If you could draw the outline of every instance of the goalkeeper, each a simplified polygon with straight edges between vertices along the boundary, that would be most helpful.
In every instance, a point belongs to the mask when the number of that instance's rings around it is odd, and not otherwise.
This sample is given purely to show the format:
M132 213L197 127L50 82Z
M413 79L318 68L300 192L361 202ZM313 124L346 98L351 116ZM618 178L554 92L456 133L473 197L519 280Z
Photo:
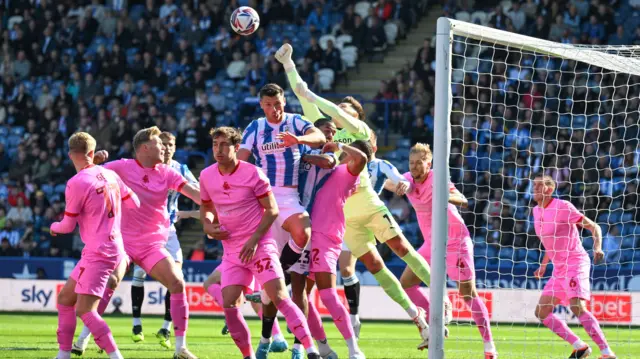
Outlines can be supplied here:
M366 167L360 174L360 183L358 189L345 203L344 211L346 222L345 242L353 255L361 261L374 276L386 293L404 309L419 328L423 341L417 348L422 350L428 346L428 320L424 309L415 306L402 288L400 282L386 266L376 248L376 238L381 242L387 244L412 270L426 285L430 284L430 269L423 257L419 255L403 235L399 226L371 186ZM329 115L341 130L334 136L334 141L348 144L357 140L370 140L371 130L364 121L365 114L360 103L351 97L345 97L338 106L318 96L308 89L306 84L299 76L291 57L293 50L289 44L285 44L276 52L276 57L283 65L291 86L299 99L306 115L313 119L323 117L318 109ZM314 110L317 116L311 116Z

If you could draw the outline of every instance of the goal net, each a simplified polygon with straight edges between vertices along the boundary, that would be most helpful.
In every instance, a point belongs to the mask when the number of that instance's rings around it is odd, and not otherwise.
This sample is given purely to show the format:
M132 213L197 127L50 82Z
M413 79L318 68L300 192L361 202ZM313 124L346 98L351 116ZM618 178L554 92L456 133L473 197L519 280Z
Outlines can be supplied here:
M639 356L640 318L640 214L638 207L638 189L640 98L640 46L584 46L556 43L459 21L441 18L438 23L437 45L434 165L435 171L432 282L432 343L428 358L442 358L441 322L434 317L439 315L445 268L444 244L434 239L446 237L447 180L451 180L469 200L469 207L461 212L473 240L477 287L489 310L495 343L501 358L544 358L567 357L572 347L541 324L534 312L543 288L553 271L550 264L543 279L536 279L533 274L542 260L544 249L533 229L533 177L547 174L558 182L554 197L567 200L602 228L605 263L591 266L591 300L587 306L600 322L611 347L621 357ZM454 304L454 321L450 324L451 336L444 343L444 354L451 358L478 357L483 349L481 337L472 319L470 311L449 280L447 291ZM557 306L554 313L568 322L575 333L594 349L593 356L600 356L598 348L567 307ZM583 230L581 236L585 248L593 259L593 239L589 231Z

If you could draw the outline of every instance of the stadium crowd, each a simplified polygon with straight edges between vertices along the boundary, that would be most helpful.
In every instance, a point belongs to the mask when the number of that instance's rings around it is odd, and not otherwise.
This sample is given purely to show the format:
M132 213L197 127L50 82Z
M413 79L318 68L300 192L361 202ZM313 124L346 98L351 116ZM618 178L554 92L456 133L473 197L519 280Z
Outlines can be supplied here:
M383 22L393 22L401 26L403 36L425 10L425 1L392 0L356 11L356 0L265 0L258 3L254 0L78 0L68 1L1 1L2 37L0 59L0 256L79 256L82 244L77 235L50 237L49 225L63 216L65 182L75 173L66 156L66 138L79 129L91 133L112 158L131 157L133 134L141 128L156 125L175 134L181 154L191 151L203 153L209 149L208 129L221 124L244 125L259 114L256 90L269 81L287 87L283 68L272 56L282 42L292 42L302 77L317 90L331 88L333 79L328 83L317 74L328 69L337 76L347 69L340 49L349 47L357 53L346 57L351 67L358 54L365 55L386 47L386 35L382 27ZM255 36L242 37L230 32L228 20L232 11L243 4L253 7L259 11L261 26ZM199 243L192 251L196 258L216 259L220 254L219 247ZM340 43L321 38L327 34L342 38Z
M268 81L287 87L282 67L272 56L282 42L291 42L301 76L316 90L330 90L336 80L360 56L374 54L394 42L384 25L393 23L401 39L426 11L424 1L386 0L366 5L354 0L262 0L159 1L111 0L59 1L43 0L2 2L2 48L0 52L0 236L0 255L78 256L82 245L78 237L49 237L48 226L63 215L64 182L74 173L66 158L65 139L76 130L88 131L116 158L131 156L131 137L139 129L153 124L177 134L179 155L192 151L204 154L210 146L205 129L222 124L244 125L259 114L257 90ZM575 64L553 63L556 71L538 72L540 57L507 58L502 51L476 53L477 60L505 60L507 66L487 68L488 61L479 61L481 76L462 73L454 90L454 115L452 121L455 141L452 150L452 178L472 202L464 216L475 239L478 264L539 260L538 243L530 223L530 175L544 171L559 180L558 195L571 200L590 217L607 226L605 244L615 262L630 263L635 252L618 250L638 247L634 222L638 220L636 176L639 154L636 150L638 135L638 87L630 85L628 94L606 90L585 99L588 83L621 84L621 79L567 76ZM568 44L640 44L640 10L625 0L607 2L600 0L484 2L445 0L443 15ZM382 156L405 172L409 145L418 142L432 143L434 117L435 43L428 37L413 59L391 79L383 82L375 100L401 100L391 105L388 131L410 134L406 140L399 140L397 149ZM255 37L240 37L230 32L227 20L234 9L243 4L258 9L262 23ZM385 193L388 205L411 239L420 244L420 233L407 200ZM201 242L192 251L198 259L216 259L221 252L213 243ZM382 127L385 104L378 104L370 120ZM506 95L494 97L489 89L505 86ZM453 45L458 56L466 48L459 41ZM321 76L331 69L330 84ZM459 56L455 64L459 70L463 64ZM602 116L580 116L599 112ZM611 101L625 97L630 101ZM635 77L629 83L640 83Z
M549 174L559 183L557 195L572 202L589 217L601 225L605 234L604 246L609 266L627 267L640 260L638 237L640 229L636 224L639 218L637 173L640 160L638 117L640 77L612 73L580 62L552 59L513 48L508 51L487 41L482 51L477 42L458 37L454 41L452 143L450 163L452 179L470 200L470 208L463 214L475 240L476 267L540 261L540 244L532 226L532 175ZM640 45L640 6L629 1L539 1L506 2L489 9L484 3L468 1L449 1L443 12L449 17L548 40L577 45ZM394 105L391 111L390 128L411 135L410 140L400 141L398 149L385 155L402 171L407 170L408 147L415 142L433 143L434 122L435 49L432 39L426 39L413 64L408 63L393 79L381 83L378 99L411 99L411 105ZM397 207L410 231L419 235L405 200L387 194L391 207ZM586 248L592 247L591 237L585 237ZM373 116L378 116L384 109L381 103Z

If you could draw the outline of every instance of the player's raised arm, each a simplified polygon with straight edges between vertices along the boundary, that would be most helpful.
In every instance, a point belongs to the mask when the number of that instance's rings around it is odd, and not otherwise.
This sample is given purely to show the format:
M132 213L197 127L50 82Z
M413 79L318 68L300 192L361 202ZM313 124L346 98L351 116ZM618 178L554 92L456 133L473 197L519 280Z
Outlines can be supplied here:
M310 106L318 108L332 118L338 127L346 129L349 133L363 133L367 131L365 123L354 117L349 114L337 105L317 95L308 89L307 85L299 76L295 67L295 63L291 59L292 49L290 45L285 44L278 50L282 56L276 58L284 65L290 84L296 95L300 100L302 105L304 98L309 105L309 114L307 114L307 110L303 107L306 116L315 120L324 116L313 111Z
M296 69L296 65L292 59L293 47L288 44L283 44L275 54L275 58L282 64L286 74L287 74L287 78L291 88L295 89L297 84L303 82ZM296 95L302 107L304 116L314 121L324 117L316 105L312 103L303 96L299 96L296 92Z
M343 163L346 163L351 174L358 175L363 171L370 159L364 152L356 147L366 145L364 141L354 141L351 146L333 142L327 143L322 150L325 152L334 152L341 151L347 156L343 159Z
M329 154L330 153L325 153L321 154L306 154L302 156L302 160L312 165L317 166L323 169L330 169L335 167L338 163L337 159L333 153Z

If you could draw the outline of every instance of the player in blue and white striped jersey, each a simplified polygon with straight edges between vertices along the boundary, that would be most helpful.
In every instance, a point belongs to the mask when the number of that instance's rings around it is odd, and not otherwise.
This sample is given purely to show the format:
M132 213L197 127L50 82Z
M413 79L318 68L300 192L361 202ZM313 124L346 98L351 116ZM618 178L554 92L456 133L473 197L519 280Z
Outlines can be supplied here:
M179 211L178 204L180 193L170 190L168 196L167 203L167 207L169 214L170 224L167 243L165 247L176 263L179 269L182 267L183 259L183 255L177 235L175 224L178 220L185 218L195 218L199 219L199 211ZM147 275L141 267L135 264L131 290L133 313L133 323L134 327L139 326L140 336L137 337L143 340L141 318L141 309L144 298L144 281ZM182 164L172 159L175 152L175 136L169 132L163 132L159 136L165 147L165 153L164 164L168 165L180 173L191 184L199 188L199 182L191 172L186 164ZM172 347L169 340L172 319L170 312L170 294L167 290L165 297L165 309L164 322L161 329L157 332L156 337L159 341L160 345L166 348Z
M298 262L311 236L311 226L309 214L301 204L298 189L298 178L303 148L320 148L326 140L322 132L300 114L289 114L284 111L286 102L283 89L276 84L267 84L259 91L260 105L266 116L251 122L245 130L237 156L239 160L246 161L253 155L256 165L262 169L269 179L279 210L279 214L272 226L271 232L278 244L280 252L280 260L283 270L287 271ZM263 303L262 330L263 335L256 353L257 359L266 358L270 350L272 325L277 311L273 303ZM304 288L304 279L292 283L292 300L307 315Z
M283 89L275 84L267 84L260 91L260 105L266 116L252 121L244 131L242 140L238 154L238 159L246 161L252 154L258 167L262 168L269 179L279 210L279 215L272 228L272 232L277 241L282 252L281 261L285 271L297 262L303 249L309 240L311 234L309 215L301 205L298 193L298 178L301 155L301 150L305 145L316 149L325 143L325 135L303 116L283 112L286 102Z

